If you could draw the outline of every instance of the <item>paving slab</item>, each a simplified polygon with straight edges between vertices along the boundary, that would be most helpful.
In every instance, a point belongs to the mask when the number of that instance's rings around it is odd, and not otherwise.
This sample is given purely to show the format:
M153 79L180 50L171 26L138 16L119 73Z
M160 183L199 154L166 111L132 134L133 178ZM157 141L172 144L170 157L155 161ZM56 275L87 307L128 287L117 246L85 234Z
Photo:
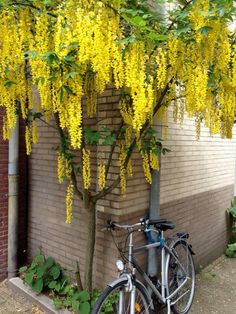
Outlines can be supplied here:
M24 297L21 294L17 293L10 288L9 283L6 279L5 281L4 280L0 285L0 314L15 314L19 313L38 314L44 314L44 311L40 310L36 305L31 302L30 302Z
M236 258L229 258L222 256L210 265L202 270L197 276L196 287L196 293L193 305L189 313L192 314L236 314Z

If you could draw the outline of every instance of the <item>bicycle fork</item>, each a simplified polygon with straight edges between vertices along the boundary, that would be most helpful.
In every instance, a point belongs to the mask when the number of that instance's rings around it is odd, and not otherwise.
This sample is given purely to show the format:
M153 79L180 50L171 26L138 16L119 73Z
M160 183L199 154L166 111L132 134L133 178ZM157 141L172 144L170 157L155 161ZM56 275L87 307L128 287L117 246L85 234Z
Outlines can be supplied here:
M136 286L132 284L132 281L130 277L129 278L128 283L127 290L130 294L130 302L129 307L130 311L126 314L135 314L136 306L135 300L136 294ZM120 291L119 300L119 314L124 314L124 310L125 300L126 302L124 295L125 291L123 290Z

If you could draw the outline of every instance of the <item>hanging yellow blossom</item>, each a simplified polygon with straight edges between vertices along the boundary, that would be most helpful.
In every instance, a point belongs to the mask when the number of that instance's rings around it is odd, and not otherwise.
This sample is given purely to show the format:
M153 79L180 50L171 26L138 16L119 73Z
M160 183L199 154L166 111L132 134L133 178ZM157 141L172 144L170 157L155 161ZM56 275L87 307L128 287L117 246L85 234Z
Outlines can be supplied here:
M151 151L150 154L150 165L152 169L159 171L159 161L158 156L155 152Z
M126 190L126 175L125 162L127 154L126 150L124 145L120 145L119 163L119 172L120 180L121 194L125 194Z
M90 187L91 182L91 177L90 160L90 151L83 148L82 152L83 166L83 178L84 188L87 189Z
M150 169L150 165L149 156L147 152L142 152L141 154L143 161L143 169L146 180L150 185L152 182L152 178Z
M106 168L104 164L99 164L98 169L98 183L100 188L103 189L105 188L106 182L105 174Z
M26 126L25 129L25 137L26 147L26 151L27 155L30 155L31 153L31 148L32 150L31 145L31 135L29 126Z
M157 88L160 89L164 88L166 84L167 76L167 59L165 50L161 48L159 48L157 53L158 53L156 58L157 68L158 66L157 75Z
M73 200L74 192L74 186L72 182L71 181L68 187L67 186L66 201L66 224L70 224L71 223L72 215Z

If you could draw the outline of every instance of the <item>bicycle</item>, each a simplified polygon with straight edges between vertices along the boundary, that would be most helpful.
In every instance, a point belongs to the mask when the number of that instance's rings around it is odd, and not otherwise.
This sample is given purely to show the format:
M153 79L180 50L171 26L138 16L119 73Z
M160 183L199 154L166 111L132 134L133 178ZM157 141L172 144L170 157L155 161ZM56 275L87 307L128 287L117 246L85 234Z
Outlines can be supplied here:
M191 245L186 241L190 236L186 233L178 233L174 236L167 239L164 238L164 231L170 229L174 229L174 225L170 222L164 219L151 220L147 219L141 219L138 223L131 225L121 225L113 221L108 221L106 229L112 232L118 229L122 229L127 231L126 245L129 241L128 247L128 251L123 251L119 249L123 260L118 260L116 264L119 272L119 277L108 285L98 299L92 311L92 314L141 314L156 313L162 304L166 309L168 314L172 312L175 314L187 314L193 302L195 286L195 270L193 258L194 253ZM135 253L150 249L153 248L159 248L161 252L161 279L151 277L141 268L134 256ZM133 242L133 233L136 231L144 231L149 240L149 244L134 247ZM136 278L136 271L140 274L146 286ZM153 234L157 234L157 239L153 239Z

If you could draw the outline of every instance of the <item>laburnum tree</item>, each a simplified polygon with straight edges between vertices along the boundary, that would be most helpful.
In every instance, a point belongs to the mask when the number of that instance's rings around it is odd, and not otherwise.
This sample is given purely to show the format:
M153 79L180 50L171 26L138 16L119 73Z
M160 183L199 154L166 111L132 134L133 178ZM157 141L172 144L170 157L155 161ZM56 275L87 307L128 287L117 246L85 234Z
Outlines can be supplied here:
M132 175L132 155L134 151L139 152L142 160L145 177L151 184L151 169L159 170L159 154L163 152L163 147L153 128L153 117L157 114L159 118L166 122L169 107L173 106L174 121L182 120L185 114L196 120L196 133L199 137L201 123L208 127L211 134L220 133L222 137L231 138L236 108L236 35L229 27L233 20L235 10L233 0L197 0L167 1L175 4L172 10L160 12L165 1L123 0L27 0L0 0L0 105L4 111L3 133L5 139L9 139L19 114L25 122L25 134L27 154L31 154L31 145L38 142L37 124L39 120L49 124L53 123L60 139L60 145L57 150L59 183L68 182L66 201L66 222L70 223L72 216L72 204L74 192L83 202L88 234L87 238L84 289L92 290L92 270L95 240L96 218L96 203L120 184L121 192L125 193L127 176ZM97 97L106 90L107 85L111 85L120 93L120 124L112 129L104 125L103 131L99 131L88 123L90 119L96 117L98 109ZM91 185L91 148L95 145L110 145L110 152L107 159L97 162L97 188ZM113 181L108 177L114 152L119 151L119 173ZM34 100L38 92L40 99L39 103Z

